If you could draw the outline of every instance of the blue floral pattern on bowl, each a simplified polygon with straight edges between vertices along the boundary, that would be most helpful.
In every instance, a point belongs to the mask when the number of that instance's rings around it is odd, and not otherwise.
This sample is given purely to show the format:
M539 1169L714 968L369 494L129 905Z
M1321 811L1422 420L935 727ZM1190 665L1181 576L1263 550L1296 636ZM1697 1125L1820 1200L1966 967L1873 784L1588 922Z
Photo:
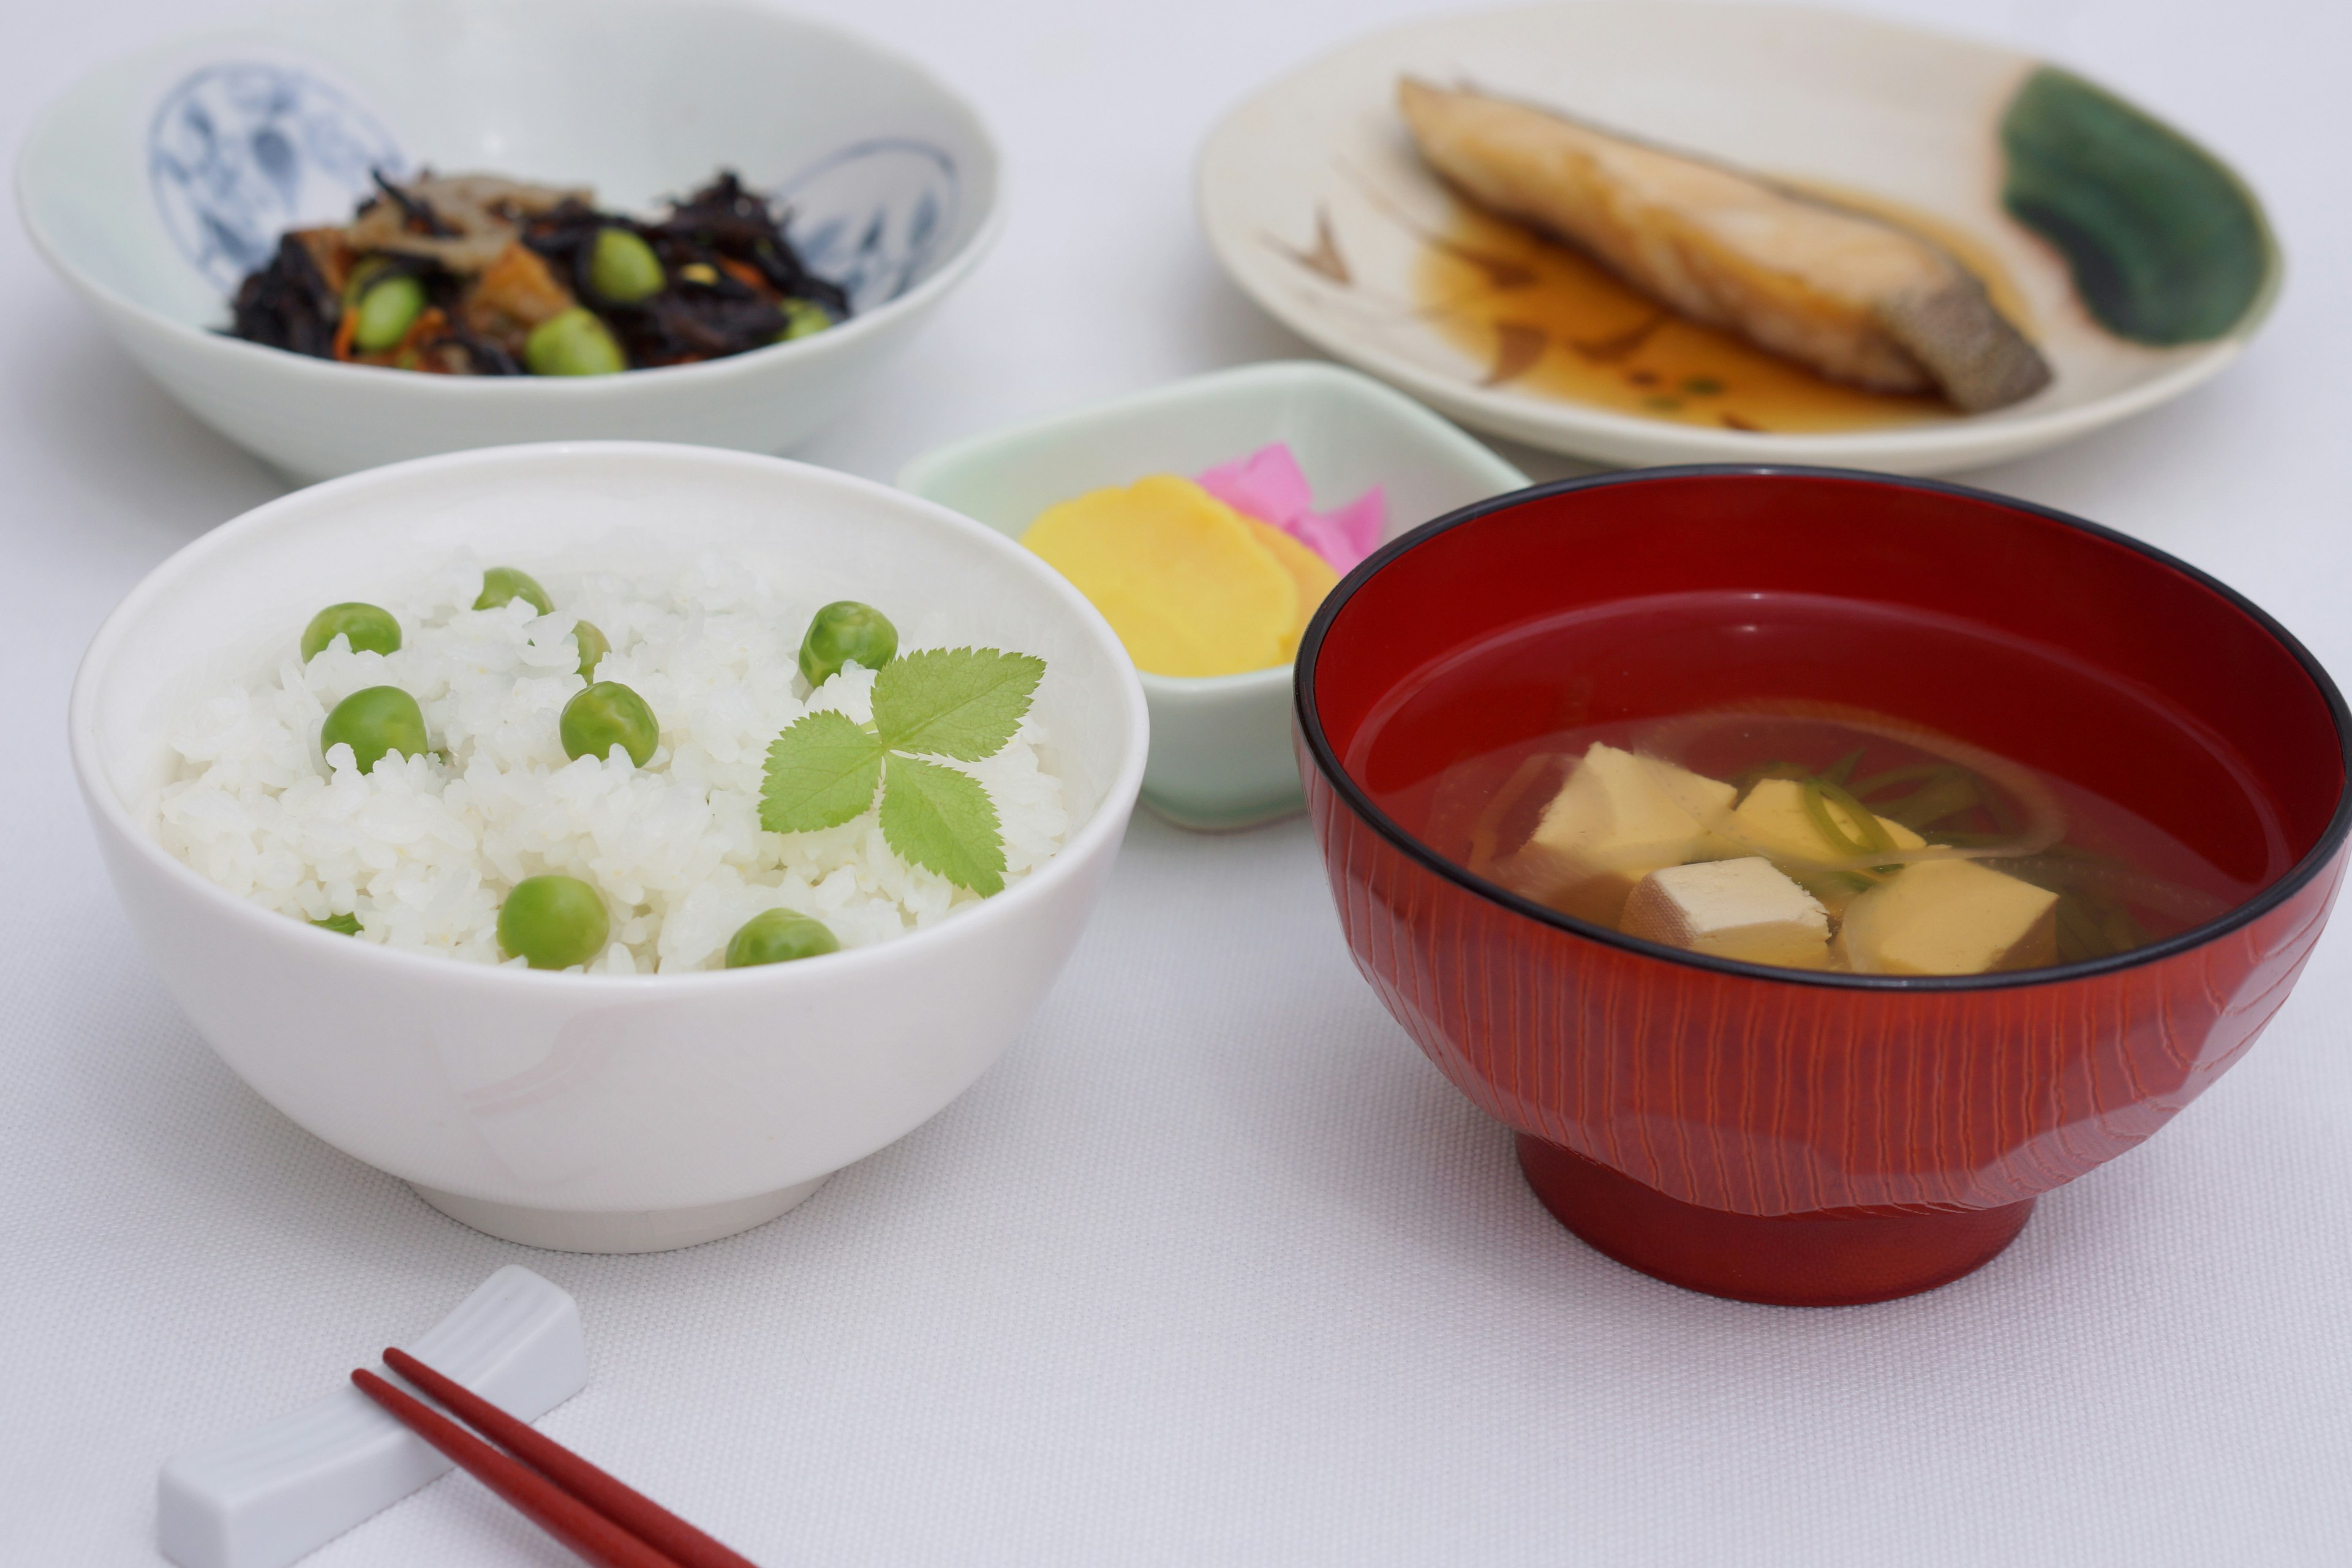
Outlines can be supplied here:
M289 228L343 221L372 187L374 172L399 175L409 166L396 142L366 107L315 73L283 64L235 60L203 66L167 91L150 125L148 161L154 198L165 226L186 260L226 295L274 254L281 234ZM954 236L961 183L953 156L933 143L908 137L861 141L827 154L772 188L769 195L791 214L791 237L812 271L841 284L860 313L899 297L927 276Z
M165 94L150 125L147 147L151 184L164 226L186 260L226 294L233 293L246 275L268 260L288 228L342 220L371 186L375 170L396 175L407 166L396 142L367 109L315 73L283 64L237 60L205 66L186 76Z
M771 194L790 213L789 235L811 271L841 284L859 313L898 298L924 278L954 233L961 183L953 157L934 144L908 138L882 138L857 142L828 155L783 182Z

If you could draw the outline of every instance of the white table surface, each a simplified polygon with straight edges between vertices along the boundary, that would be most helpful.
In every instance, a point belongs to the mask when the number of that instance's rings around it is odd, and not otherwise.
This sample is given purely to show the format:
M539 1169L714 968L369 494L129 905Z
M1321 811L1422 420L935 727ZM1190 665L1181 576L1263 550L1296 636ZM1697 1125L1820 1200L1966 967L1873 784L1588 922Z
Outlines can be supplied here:
M1590 1252L1545 1215L1515 1174L1507 1137L1446 1087L1353 973L1304 826L1200 838L1139 818L1100 913L1048 1005L1003 1063L950 1110L761 1231L672 1256L599 1258L527 1251L468 1231L282 1120L219 1064L152 980L94 854L62 745L69 675L101 616L159 559L280 486L152 389L0 223L0 1564L152 1563L154 1471L173 1450L307 1403L383 1345L422 1331L499 1263L520 1259L574 1292L585 1315L594 1377L545 1427L768 1563L2316 1564L2352 1562L2352 924L2339 921L2261 1046L2154 1142L2052 1196L2011 1251L1965 1282L1895 1305L1808 1311L1724 1303L1652 1282ZM979 100L1008 146L1014 210L1003 246L878 395L804 456L877 478L941 440L1201 369L1305 351L1221 279L1191 220L1192 153L1222 109L1276 72L1432 0L811 0L928 60ZM2162 110L2239 163L2270 201L2291 260L2286 298L2261 342L2217 383L2148 418L1980 480L2119 526L2223 575L2352 675L2352 429L2347 11L2337 0L1906 0L1876 9L1983 32L2086 69ZM10 156L30 114L90 64L232 7L220 0L5 0L0 118ZM467 1479L434 1485L317 1554L319 1568L570 1562Z

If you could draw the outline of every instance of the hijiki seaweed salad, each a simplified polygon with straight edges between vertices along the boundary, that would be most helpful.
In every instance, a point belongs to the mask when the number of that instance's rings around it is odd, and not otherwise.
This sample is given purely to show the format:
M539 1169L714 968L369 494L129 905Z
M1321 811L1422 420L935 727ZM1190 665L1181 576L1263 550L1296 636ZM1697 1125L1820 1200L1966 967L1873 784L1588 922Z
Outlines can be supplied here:
M539 186L488 174L423 175L401 184L377 174L377 190L345 225L286 232L271 262L246 277L234 300L231 336L319 358L438 374L579 375L711 361L823 331L852 313L843 289L810 272L787 237L785 217L727 171L651 222L595 208L592 191Z

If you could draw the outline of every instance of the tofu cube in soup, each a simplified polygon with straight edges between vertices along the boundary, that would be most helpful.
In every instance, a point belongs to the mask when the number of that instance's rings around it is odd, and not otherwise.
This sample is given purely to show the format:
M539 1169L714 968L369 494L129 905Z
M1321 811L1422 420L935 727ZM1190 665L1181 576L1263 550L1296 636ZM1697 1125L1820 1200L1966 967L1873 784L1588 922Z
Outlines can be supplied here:
M1761 963L1815 969L1825 967L1830 960L1828 914L1820 901L1761 857L1750 857L1665 868L1647 875L1633 889L1623 910L1622 929L1630 935L1716 957Z
M1570 772L1523 847L1513 857L1506 874L1512 886L1569 915L1602 924L1616 925L1635 886L1651 872L1691 860L1711 838L1700 817L1727 813L1737 794L1732 785L1596 742Z
M1908 866L1853 900L1843 912L1838 944L1847 963L1856 972L1897 974L1968 974L2045 966L2056 963L2056 910L2058 895L1969 859L1930 860Z

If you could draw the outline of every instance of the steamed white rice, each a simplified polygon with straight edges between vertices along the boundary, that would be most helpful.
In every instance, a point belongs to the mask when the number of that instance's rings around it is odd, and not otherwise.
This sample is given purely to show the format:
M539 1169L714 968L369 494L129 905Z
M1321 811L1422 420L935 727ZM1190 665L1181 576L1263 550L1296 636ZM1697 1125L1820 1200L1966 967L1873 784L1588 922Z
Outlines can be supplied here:
M198 701L167 737L174 765L152 805L152 826L164 846L228 891L306 921L355 913L362 940L487 963L502 963L495 926L505 893L528 876L564 872L601 889L613 937L587 971L618 975L720 968L728 939L753 915L778 906L823 920L846 949L882 942L948 917L978 898L892 852L873 812L836 829L783 836L761 830L757 816L767 747L803 713L827 708L868 721L873 673L853 665L803 697L795 662L800 637L822 600L717 557L693 563L670 580L533 571L558 607L541 616L523 602L476 612L484 561L456 560L425 581L355 593L399 617L404 647L389 656L352 651L341 637L304 665L294 623L264 668ZM1002 822L1009 887L1057 849L1069 826L1058 780L1040 767L1041 727L1034 715L995 757L959 766L984 786ZM661 722L660 746L642 769L625 757L567 759L557 732L560 710L583 686L571 630L584 617L612 643L595 675L634 688ZM439 758L387 756L363 776L344 745L322 756L318 739L328 710L354 690L395 684L417 699Z

